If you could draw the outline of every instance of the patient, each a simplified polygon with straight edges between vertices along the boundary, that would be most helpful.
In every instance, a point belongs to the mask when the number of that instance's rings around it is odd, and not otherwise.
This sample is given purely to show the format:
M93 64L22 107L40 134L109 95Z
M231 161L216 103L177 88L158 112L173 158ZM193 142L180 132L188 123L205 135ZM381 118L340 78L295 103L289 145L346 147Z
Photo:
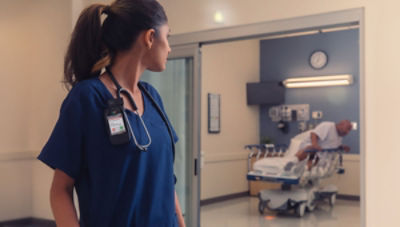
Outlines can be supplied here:
M317 127L312 130L308 131L309 135L306 136L301 142L299 151L295 155L299 161L306 159L309 154L308 169L311 169L312 167L313 160L315 156L315 152L305 152L312 150L316 151L320 151L323 149L331 149L340 148L348 152L351 150L348 146L342 144L342 138L348 134L352 129L352 123L348 120L343 120L337 123L325 121L320 123ZM314 163L315 165L318 161L318 158Z
M286 175L289 171L295 175L302 173L304 167L310 169L318 163L319 159L315 151L320 151L324 149L332 149L341 148L347 152L351 149L348 146L342 145L342 138L349 133L352 128L351 122L347 120L343 120L337 123L325 121L321 123L315 128L297 135L291 139L289 148L287 150L284 158L266 158L256 161L253 165L253 169L268 173L270 176L272 173L280 175L280 170L284 170ZM321 154L325 158L327 154ZM301 161L302 165L298 165Z

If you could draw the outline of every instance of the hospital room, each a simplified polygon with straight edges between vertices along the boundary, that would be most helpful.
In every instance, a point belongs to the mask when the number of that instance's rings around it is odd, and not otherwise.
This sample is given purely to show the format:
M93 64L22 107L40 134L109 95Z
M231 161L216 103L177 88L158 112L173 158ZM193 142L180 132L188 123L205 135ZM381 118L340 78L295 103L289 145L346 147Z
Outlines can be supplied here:
M100 68L101 76L79 82L68 89L64 85L64 62L74 28L83 10L93 4L99 4L95 15L102 30L116 17L116 6L130 0L121 0L115 5L112 0L0 0L0 16L1 102L2 106L0 156L0 227L81 226L148 226L227 227L302 226L399 226L396 204L400 202L398 177L400 154L397 140L400 109L396 103L400 70L397 66L400 32L399 3L393 0L375 1L346 1L324 2L313 0L298 2L294 1L182 0L149 0L142 4L152 3L151 10L162 9L168 18L161 29L154 27L155 37L168 36L169 48L163 49L150 36L153 26L138 38L141 53L150 53L152 47L169 53L161 70L150 67L140 75L139 90L143 97L143 104L122 85L116 66ZM112 98L107 81L115 84L116 95L122 102L121 114L117 119L115 102L108 101L95 117L86 118L94 107L83 98L79 108L67 111L77 89L87 88L88 83L94 82L96 93L102 89ZM80 132L85 132L104 133L104 139L96 138L98 152L80 154L84 163L76 173L62 164L74 161L65 154L76 145L66 140ZM67 188L72 213L60 209L66 203L55 196L55 188L60 179L72 181ZM78 125L71 119L61 127L67 113L77 116L84 106L89 112L82 111ZM79 148L83 150L92 143L88 133ZM71 129L69 136L61 133L62 140L53 142L63 128ZM103 153L104 143L122 154ZM122 142L134 146L118 164L125 148ZM152 154L152 145L171 152ZM113 134L115 124L127 131ZM110 177L115 168L122 171L118 177ZM157 146L158 141L166 141L173 146ZM48 153L56 145L59 153ZM122 57L107 63L116 65ZM131 103L134 111L129 109L124 101ZM91 170L102 159L107 161ZM102 79L102 74L109 75L109 80ZM159 177L169 175L174 181ZM98 117L101 125L92 124ZM150 114L157 116L153 123ZM137 117L138 121L130 121L131 117Z

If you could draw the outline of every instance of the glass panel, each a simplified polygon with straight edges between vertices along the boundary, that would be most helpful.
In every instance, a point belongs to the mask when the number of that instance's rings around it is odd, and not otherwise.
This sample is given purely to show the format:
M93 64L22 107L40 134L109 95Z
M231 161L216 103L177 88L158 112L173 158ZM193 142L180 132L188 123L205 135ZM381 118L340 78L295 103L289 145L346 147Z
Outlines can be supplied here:
M192 162L193 158L192 151L192 126L193 124L191 119L193 102L192 94L193 80L193 58L180 58L168 60L166 70L162 72L158 73L147 71L142 75L141 80L148 82L156 88L160 94L163 100L164 107L171 122L179 138L179 140L176 146L175 162L174 166L177 179L176 191L179 197L180 203L185 219L185 223L189 226L191 222L192 193L192 171L193 167Z

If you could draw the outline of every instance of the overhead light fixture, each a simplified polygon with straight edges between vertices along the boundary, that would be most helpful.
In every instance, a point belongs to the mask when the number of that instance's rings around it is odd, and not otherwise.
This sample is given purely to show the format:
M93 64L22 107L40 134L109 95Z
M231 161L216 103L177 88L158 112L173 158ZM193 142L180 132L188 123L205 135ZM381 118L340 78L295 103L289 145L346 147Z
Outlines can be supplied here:
M289 78L283 81L283 85L287 88L297 88L316 87L337 86L343 86L350 85L353 83L353 79L352 75L348 74L345 74L341 75L335 75L323 76L307 77L303 77Z
M216 11L214 14L214 22L218 24L222 24L224 21L224 16L222 12L220 11Z

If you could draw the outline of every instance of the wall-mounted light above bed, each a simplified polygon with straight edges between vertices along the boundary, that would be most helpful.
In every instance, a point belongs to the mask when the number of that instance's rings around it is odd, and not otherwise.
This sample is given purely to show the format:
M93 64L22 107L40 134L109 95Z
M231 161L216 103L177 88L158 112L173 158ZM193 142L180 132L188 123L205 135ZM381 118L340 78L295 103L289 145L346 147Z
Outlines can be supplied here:
M353 82L353 76L349 74L343 74L341 75L333 75L323 76L307 77L303 77L289 78L283 81L282 84L287 88L301 88L316 87L337 86L344 86L351 85Z

